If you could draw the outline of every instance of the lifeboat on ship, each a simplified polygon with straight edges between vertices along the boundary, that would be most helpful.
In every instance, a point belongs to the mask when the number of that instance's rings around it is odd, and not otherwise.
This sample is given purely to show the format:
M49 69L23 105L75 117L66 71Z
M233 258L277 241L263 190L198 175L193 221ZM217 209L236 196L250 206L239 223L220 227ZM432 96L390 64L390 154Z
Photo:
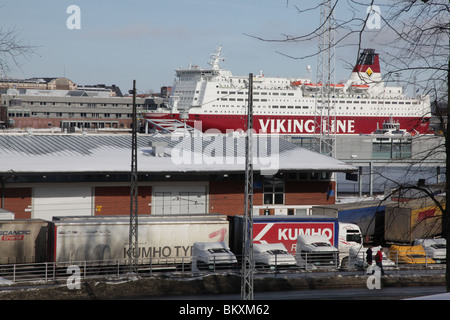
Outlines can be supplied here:
M316 90L322 87L322 84L320 83L304 83L304 88L306 88L308 90Z
M299 81L291 81L291 85L294 86L298 86L302 85L302 81L298 80Z
M351 88L356 91L364 91L368 90L370 86L368 85L351 85Z
M330 84L329 86L335 89L339 90L343 90L345 86L344 84Z

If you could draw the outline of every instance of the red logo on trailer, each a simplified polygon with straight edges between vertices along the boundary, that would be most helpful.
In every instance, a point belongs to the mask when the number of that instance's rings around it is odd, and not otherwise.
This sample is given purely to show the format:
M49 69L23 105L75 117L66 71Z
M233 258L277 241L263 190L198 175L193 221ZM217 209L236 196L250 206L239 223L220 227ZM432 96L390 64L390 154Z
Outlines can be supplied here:
M335 224L331 222L321 222L281 223L271 223L266 222L262 223L253 223L253 233L254 243L283 243L288 251L295 254L296 250L297 239L299 235L326 235L333 247L335 244Z
M4 235L1 240L4 241L11 241L22 240L24 239L24 235Z

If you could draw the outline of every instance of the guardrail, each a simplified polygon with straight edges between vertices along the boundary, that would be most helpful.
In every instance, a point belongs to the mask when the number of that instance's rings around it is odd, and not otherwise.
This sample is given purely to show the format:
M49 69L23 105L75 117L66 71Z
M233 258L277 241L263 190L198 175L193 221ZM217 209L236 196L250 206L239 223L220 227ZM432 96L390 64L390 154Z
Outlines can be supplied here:
M241 274L241 263L225 264L220 260L213 260L212 263L199 266L198 270L192 268L192 257L180 257L178 258L154 258L138 259L137 274L130 268L130 259L124 259L92 261L50 262L0 265L0 285L16 284L20 283L68 281L69 277L78 277L82 279L105 277L113 277L117 278L135 276L151 276L169 272L186 277L208 273L230 273ZM267 263L255 263L255 272L263 274L267 272L277 272L282 271L296 273L315 271L335 272L339 271L339 254L325 255L306 253L291 256L290 262L286 262L286 257L276 255ZM386 271L392 268L398 269L406 266L412 268L429 268L436 265L436 261L425 254L419 257L419 252L409 252L409 257L399 252L388 252L383 261L383 267ZM347 270L367 271L366 255L364 251L356 257L350 256ZM236 260L241 261L240 256Z
M445 265L445 256L430 255L425 251L404 250L400 251L394 250L388 250L383 254L382 265L384 269L397 268L429 268L436 265ZM356 256L349 255L349 269L367 269L368 266L366 256L365 248ZM373 252L372 264L376 266L375 257L376 252Z
M131 268L129 259L115 259L117 260L87 261L53 262L13 264L0 265L0 284L11 284L33 282L39 282L62 281L67 280L69 276L76 275L83 279L101 277L123 277L136 275ZM214 260L209 264L198 265L193 271L192 264L193 257L182 257L172 258L168 258L146 258L137 260L137 272L139 276L151 276L165 272L169 272L176 273L183 276L190 276L203 273L216 272L241 273L241 265L239 262L233 264L225 263L221 260ZM298 271L315 269L319 268L325 270L337 270L338 263L337 255L333 257L307 254L302 256L303 263L298 263L293 255L288 255L293 259L286 262L286 257L277 255L265 263L255 263L255 272L260 273L287 270L295 272ZM237 261L242 261L241 257L237 256Z

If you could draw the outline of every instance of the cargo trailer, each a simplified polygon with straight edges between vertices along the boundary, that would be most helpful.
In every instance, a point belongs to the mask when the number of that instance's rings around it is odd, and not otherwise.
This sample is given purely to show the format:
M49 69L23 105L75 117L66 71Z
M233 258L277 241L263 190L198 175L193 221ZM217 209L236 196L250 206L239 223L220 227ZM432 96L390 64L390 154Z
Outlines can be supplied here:
M325 235L333 246L338 246L338 235L339 227L337 218L320 216L300 216L275 215L271 216L253 216L253 239L254 243L282 243L289 253L295 255L298 236L304 234L310 235L315 234ZM242 254L243 232L243 225L244 221L243 216L234 216L232 222L232 239L230 239L230 246L234 252L238 255Z
M47 257L47 241L48 223L46 220L36 219L26 219L22 220L0 220L0 264L33 263L45 262Z
M295 256L298 237L302 235L317 235L324 236L332 246L339 250L339 266L344 267L348 267L348 258L350 246L362 246L361 231L357 225L348 223L341 225L336 217L328 216L298 216L275 215L271 216L253 216L253 244L269 244L282 243L289 253ZM242 256L243 230L243 225L244 221L243 216L233 216L231 223L231 232L230 246L237 256ZM341 232L341 237L338 233Z
M360 227L362 234L365 243L381 244L384 240L384 219L386 202L368 200L366 201L362 201L347 203L342 203L325 206L317 206L312 208L311 211L313 215L324 215L338 218L339 222L356 224Z
M428 197L423 199L418 199L395 205L390 205L386 206L385 217L385 239L386 243L395 244L413 244L416 239L430 238L442 235L442 213L438 206L432 202Z
M141 263L158 263L179 261L190 263L193 252L193 246L195 242L213 242L222 241L228 244L229 240L229 224L226 216L214 215L204 215L195 217L185 216L138 216L138 248L137 257ZM129 218L108 216L101 218L97 216L83 219L78 217L74 218L55 219L50 223L49 236L51 244L51 260L58 263L80 261L88 261L94 262L128 258L129 242Z

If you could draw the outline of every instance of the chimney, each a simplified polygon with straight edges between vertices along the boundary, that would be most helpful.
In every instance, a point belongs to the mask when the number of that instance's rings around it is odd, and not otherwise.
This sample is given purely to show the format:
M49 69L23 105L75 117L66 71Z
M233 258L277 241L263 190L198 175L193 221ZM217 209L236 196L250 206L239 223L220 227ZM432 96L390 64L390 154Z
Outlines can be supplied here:
M167 142L161 141L150 141L149 144L150 147L152 147L153 153L156 157L164 157L164 150L167 145Z

